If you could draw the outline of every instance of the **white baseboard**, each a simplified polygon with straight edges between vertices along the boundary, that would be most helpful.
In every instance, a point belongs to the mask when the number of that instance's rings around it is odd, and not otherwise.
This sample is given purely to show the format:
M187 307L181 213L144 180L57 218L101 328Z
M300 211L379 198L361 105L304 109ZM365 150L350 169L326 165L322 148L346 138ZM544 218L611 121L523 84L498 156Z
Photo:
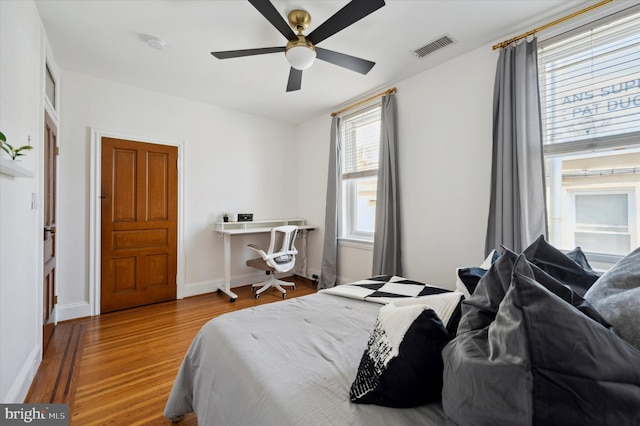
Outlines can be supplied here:
M351 283L358 280L360 280L363 278L354 279L338 275L337 277L336 275L336 284L338 285ZM314 275L318 275L318 281L321 273L319 270L310 270L309 269L307 278L312 279L313 274Z
M217 279L185 284L179 292L178 299L188 297L215 292L223 285L224 279ZM91 307L89 302L79 302L69 304L56 306L57 314L57 322L91 316ZM249 274L238 275L231 278L231 288L242 286L267 280L269 278L263 273L258 272ZM278 277L288 276L286 274L278 274Z
M63 305L60 304L56 305L56 312L57 310L56 318L57 322L73 319L91 316L91 307L89 302L79 302Z
M339 285L351 283L358 280L354 279L338 276L336 277L337 285ZM360 279L362 279L361 277Z
M187 297L214 292L223 286L224 280L222 279L218 279L216 280L211 280L185 284L185 285L182 291L182 297ZM268 278L265 274L257 272L259 273L253 273L231 277L230 287L232 288L246 285L266 280ZM280 276L287 276L285 275L277 275Z
M178 298L190 297L193 296L212 292L216 291L219 285L213 280L210 281L204 281L193 283L189 283L185 284Z
M364 279L362 278L364 277L352 278L338 275L336 278L337 284L342 285L340 284L345 284ZM312 279L312 275L317 275L319 280L319 278L321 274L321 270L312 269L308 269L307 276L307 278ZM364 278L368 278L370 276L368 276Z
M299 276L310 280L319 280L320 272L320 271L312 269L307 269L307 273L308 274L304 275L301 270L297 269L295 271L294 269L294 273ZM315 275L319 278L314 278L313 275Z
M35 345L26 358L17 376L4 399L3 403L23 403L25 398L26 397L41 361L42 357L40 345Z

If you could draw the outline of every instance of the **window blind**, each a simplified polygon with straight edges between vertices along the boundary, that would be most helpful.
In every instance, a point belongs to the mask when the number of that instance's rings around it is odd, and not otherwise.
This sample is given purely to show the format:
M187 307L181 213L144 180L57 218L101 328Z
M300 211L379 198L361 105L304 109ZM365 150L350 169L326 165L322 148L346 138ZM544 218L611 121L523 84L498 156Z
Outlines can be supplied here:
M379 103L344 117L342 125L343 157L343 162L342 179L350 179L372 176L376 176L378 167L380 136L381 106Z
M636 9L632 13L626 12L626 16L617 15L605 21L600 21L539 43L538 61L541 105L543 116L543 136L545 144L584 143L586 147L595 140L605 140L631 134L638 143L640 135L640 10Z

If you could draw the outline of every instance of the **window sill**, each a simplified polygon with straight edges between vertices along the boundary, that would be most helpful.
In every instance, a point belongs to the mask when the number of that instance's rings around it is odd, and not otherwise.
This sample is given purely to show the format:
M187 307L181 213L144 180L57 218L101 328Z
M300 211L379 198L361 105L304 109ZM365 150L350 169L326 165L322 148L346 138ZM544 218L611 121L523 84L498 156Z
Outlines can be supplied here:
M367 240L358 239L350 238L338 238L338 245L340 246L360 249L369 250L373 251L373 241Z
M625 256L619 255L613 255L592 253L586 252L585 254L592 268L598 272L605 272L609 269Z

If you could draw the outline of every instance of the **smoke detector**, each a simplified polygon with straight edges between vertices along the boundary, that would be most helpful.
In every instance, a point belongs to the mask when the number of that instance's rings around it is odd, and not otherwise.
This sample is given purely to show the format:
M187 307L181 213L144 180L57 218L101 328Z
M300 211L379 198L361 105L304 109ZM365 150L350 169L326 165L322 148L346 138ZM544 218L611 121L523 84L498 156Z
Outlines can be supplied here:
M160 51L165 49L167 45L165 41L155 37L149 37L147 40L148 45L152 48L156 50L160 50Z

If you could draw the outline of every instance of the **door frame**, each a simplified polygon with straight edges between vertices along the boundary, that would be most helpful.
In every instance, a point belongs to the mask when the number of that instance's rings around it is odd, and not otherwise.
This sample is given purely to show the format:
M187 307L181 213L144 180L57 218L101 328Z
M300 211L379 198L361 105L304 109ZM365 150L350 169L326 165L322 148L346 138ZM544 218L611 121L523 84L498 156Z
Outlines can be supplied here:
M177 184L178 198L177 243L177 271L176 275L177 299L184 299L185 272L184 268L185 262L184 239L184 146L183 142L161 140L153 137L145 137L91 128L90 161L90 175L89 214L90 220L89 227L89 299L91 316L100 315L101 257L101 201L99 197L101 193L101 161L102 141L103 137L122 139L138 142L178 147L178 180Z
M55 226L58 226L59 213L60 177L59 157L58 153L59 147L59 121L57 116L47 100L44 110L42 126L43 130L43 135L42 139L43 145L41 156L43 158L42 165L42 179L41 186L42 190L39 218L40 231L44 233L47 201L46 198L48 194L47 184L51 177L54 181L54 198L53 215L55 219ZM58 322L58 306L57 299L59 291L59 286L58 279L59 275L58 262L58 237L56 236L53 242L52 250L54 254L54 281L53 288L54 292L50 296L53 301L53 307L50 317L53 328L46 343L44 340L45 330L47 323L43 323L41 329L42 334L41 338L43 354L46 349L45 343L48 344ZM46 155L47 151L47 125L50 124L55 128L55 140L52 153L54 166L54 176L46 174L48 159ZM41 237L39 263L41 267L39 280L40 284L40 301L44 302L47 294L43 286L45 277L44 248L45 246L44 241ZM41 303L42 315L39 317L43 320L46 314L45 309L45 304Z
M44 316L44 308L43 303L45 295L43 286L44 276L44 243L41 232L43 232L44 218L45 176L44 177L45 163L44 147L45 141L45 122L47 115L56 128L56 153L55 157L56 165L56 198L55 215L58 221L60 217L60 178L61 170L58 152L60 145L61 125L59 116L61 95L60 88L60 71L46 36L42 35L43 46L41 71L40 75L42 103L41 108L39 137L41 142L38 150L38 167L40 175L38 181L38 193L32 193L32 209L37 211L37 217L39 233L38 244L38 289L37 293L38 303L38 330L37 334L40 344L40 361L46 349L42 346L44 334L42 320ZM48 69L55 83L53 102L48 98L45 85L47 69ZM55 304L51 316L56 327L60 316L59 304ZM56 260L56 279L60 278L60 264L58 256ZM60 244L56 237L54 249L57 257L59 253ZM58 280L55 290L54 298L60 294L60 281Z

